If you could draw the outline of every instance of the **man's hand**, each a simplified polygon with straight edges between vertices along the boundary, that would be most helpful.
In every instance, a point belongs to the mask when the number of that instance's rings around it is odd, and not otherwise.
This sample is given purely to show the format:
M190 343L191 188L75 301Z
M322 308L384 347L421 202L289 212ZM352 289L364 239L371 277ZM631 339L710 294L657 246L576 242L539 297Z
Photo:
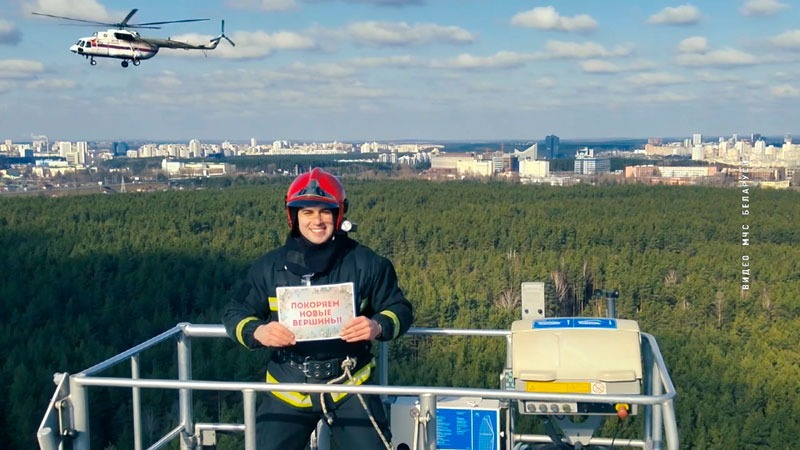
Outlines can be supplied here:
M350 343L355 342L372 340L379 336L382 332L380 324L376 321L363 316L358 316L351 320L343 327L340 335L343 340Z
M287 328L279 322L270 322L267 324L261 325L254 331L254 338L263 345L269 347L284 347L297 344L296 343L294 334Z

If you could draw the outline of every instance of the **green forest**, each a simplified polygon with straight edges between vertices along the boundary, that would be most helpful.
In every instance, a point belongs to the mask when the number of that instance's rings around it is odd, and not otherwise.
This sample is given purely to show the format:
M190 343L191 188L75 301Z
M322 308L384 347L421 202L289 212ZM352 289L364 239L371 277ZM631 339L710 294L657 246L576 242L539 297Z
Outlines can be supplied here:
M800 199L797 192L750 189L749 216L742 216L742 189L629 185L553 187L505 183L400 181L344 179L351 207L348 217L360 225L353 237L394 261L402 288L414 305L417 327L506 328L519 317L519 289L522 281L547 281L550 314L603 315L602 306L590 297L593 289L619 289L618 316L639 321L642 330L656 336L678 391L676 406L682 448L795 448L800 438ZM53 372L78 372L182 322L220 323L220 312L245 269L260 255L282 243L288 230L282 201L288 178L266 179L260 184L177 192L85 196L0 198L0 297L3 319L0 323L0 347L3 353L0 426L5 448L35 448L35 432L54 389ZM392 384L482 387L497 387L505 346L497 340L404 337L390 347ZM227 339L197 340L193 345L194 379L261 381L267 351L248 352ZM132 449L130 390L91 388L93 448ZM144 389L144 438L147 446L177 424L177 393ZM197 421L241 421L240 394L194 393ZM142 356L142 377L176 377L175 349L172 344ZM749 290L742 291L742 255L749 256ZM742 246L743 224L750 225L749 245ZM129 377L128 365L109 373Z

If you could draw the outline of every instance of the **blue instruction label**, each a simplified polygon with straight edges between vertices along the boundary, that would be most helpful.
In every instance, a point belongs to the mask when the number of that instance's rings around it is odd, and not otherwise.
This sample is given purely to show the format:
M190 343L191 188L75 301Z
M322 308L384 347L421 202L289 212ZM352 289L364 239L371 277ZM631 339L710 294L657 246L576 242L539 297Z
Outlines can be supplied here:
M499 450L499 411L491 409L457 409L438 407L437 412L437 450Z
M592 328L615 329L617 328L617 323L616 319L586 318L558 318L556 319L538 319L533 322L533 329L569 328Z

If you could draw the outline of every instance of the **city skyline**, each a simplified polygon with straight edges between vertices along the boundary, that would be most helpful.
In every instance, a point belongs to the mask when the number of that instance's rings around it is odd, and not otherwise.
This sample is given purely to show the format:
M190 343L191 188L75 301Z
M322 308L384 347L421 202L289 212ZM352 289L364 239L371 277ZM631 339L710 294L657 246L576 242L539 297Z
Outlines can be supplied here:
M777 136L800 131L794 113L800 100L800 27L795 23L799 2L778 0L667 2L570 2L418 0L238 0L198 1L187 4L82 0L13 0L0 9L0 138L27 141L33 133L73 140L281 139L302 141L481 140L540 140L553 133L564 140L746 134ZM135 22L207 17L209 22L169 25L160 30L142 30L142 35L205 43L219 32L219 20L226 19L226 32L238 45L204 53L165 49L138 67L120 68L118 60L100 59L96 67L67 51L70 44L106 27L67 27L29 15L33 11L96 20L118 21L133 7L139 8Z

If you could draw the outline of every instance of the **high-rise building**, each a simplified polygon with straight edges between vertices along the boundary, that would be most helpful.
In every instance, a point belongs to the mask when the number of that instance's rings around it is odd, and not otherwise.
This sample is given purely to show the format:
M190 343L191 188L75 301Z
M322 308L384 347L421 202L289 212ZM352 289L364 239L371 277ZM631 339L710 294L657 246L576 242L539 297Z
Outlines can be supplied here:
M76 157L77 164L81 165L85 165L88 159L88 144L84 140L80 142L76 142L74 149L75 153L77 154Z
M600 173L606 173L610 172L610 160L606 158L595 158L593 149L584 148L576 153L576 157L574 163L574 173L579 174L584 174L588 175Z
M115 156L126 156L127 152L129 148L128 144L124 142L113 142L112 147L113 152Z
M755 144L757 142L761 140L762 140L762 135L759 133L752 133L751 136L751 143Z
M550 161L540 161L527 159L519 160L519 169L518 171L520 176L525 177L543 178L548 177L550 173L549 169Z
M549 159L553 159L557 157L559 153L560 141L559 137L554 135L550 135L545 138L545 158Z
M192 139L189 143L189 152L191 156L189 157L195 157L193 158L201 157L200 150L200 143L197 139Z
M255 148L257 145L257 143L256 138L252 137L250 141L250 146L251 148Z
M692 144L693 146L697 146L702 144L702 134L698 133L694 133L696 134L693 134Z
M72 152L72 146L71 142L62 141L55 144L58 149L59 156L63 158L67 158L67 155Z

